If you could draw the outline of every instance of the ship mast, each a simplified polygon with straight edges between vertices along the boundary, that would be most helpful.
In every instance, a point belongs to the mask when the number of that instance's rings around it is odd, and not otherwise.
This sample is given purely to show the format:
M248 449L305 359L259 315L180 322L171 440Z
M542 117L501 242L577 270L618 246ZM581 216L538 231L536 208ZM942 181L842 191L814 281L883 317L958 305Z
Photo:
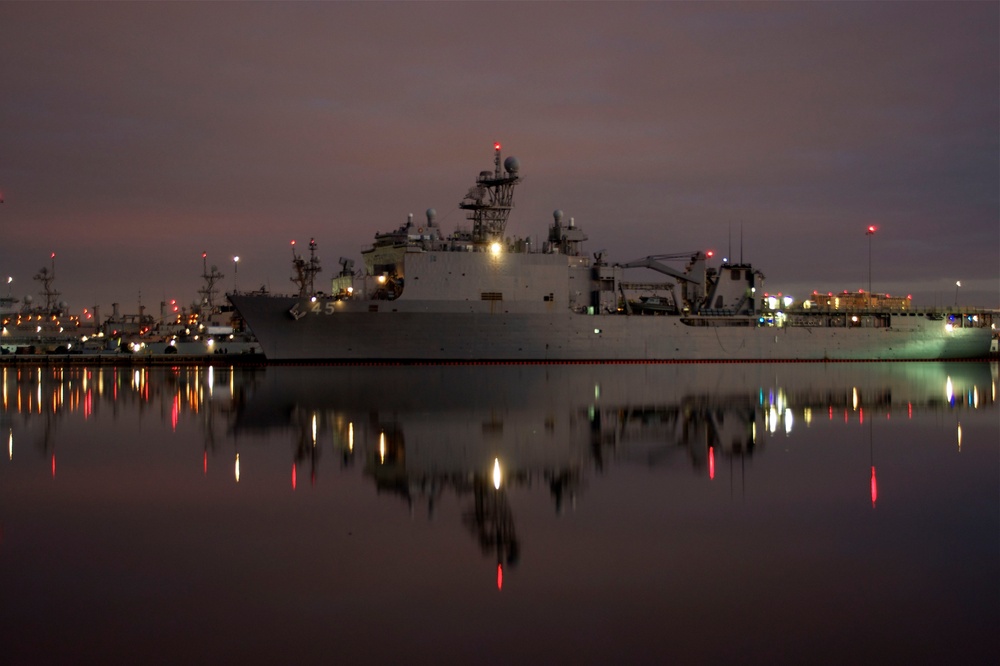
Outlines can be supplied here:
M472 222L473 240L476 245L487 245L494 242L502 242L508 218L513 205L513 188L520 181L518 160L514 157L508 157L503 163L503 170L501 170L501 146L499 142L494 144L494 172L483 170L458 207L467 211L467 219Z
M293 260L293 267L296 275L289 279L299 287L298 295L303 298L307 296L315 293L314 281L315 277L321 270L320 261L316 254L317 245L315 239L311 237L309 246L310 250L310 257L308 262L295 252L295 240L291 241Z
M52 312L56 306L56 300L60 293L51 287L55 277L55 267L54 263L55 253L51 253L51 271L43 266L33 278L42 283L42 291L40 292L45 298L45 310Z
M218 291L214 285L225 276L212 264L210 271L207 265L207 253L203 252L202 256L203 260L203 273L202 277L205 282L203 287L197 291L201 296L201 306L202 314L211 313L215 311L215 296Z

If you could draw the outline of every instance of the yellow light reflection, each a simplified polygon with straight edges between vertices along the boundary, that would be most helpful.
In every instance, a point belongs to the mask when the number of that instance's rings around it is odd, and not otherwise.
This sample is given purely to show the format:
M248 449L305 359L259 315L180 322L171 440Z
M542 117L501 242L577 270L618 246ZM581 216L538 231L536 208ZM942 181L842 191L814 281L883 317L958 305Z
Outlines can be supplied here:
M13 456L13 443L12 428L9 433L8 447L9 455L9 459L12 460Z
M791 432L793 424L793 414L791 408L786 408L784 416L785 433L788 434Z
M315 448L317 440L317 416L313 412L311 421L312 435L312 446Z
M348 443L349 451L353 453L354 443L354 439L353 422L349 422L348 429Z
M945 390L946 392L946 398L949 403L953 400L954 394L953 384L950 376L948 376L946 382Z
M501 484L502 476L498 458L495 458L495 461L493 471L493 481L495 489L499 490Z
M235 457L235 467L234 471L235 475L235 481L239 484L240 478L240 457L238 452Z
M812 420L812 411L811 407L805 407L803 414L803 419L807 426L811 424Z
M958 451L961 452L962 436L962 428L960 423L958 423L957 428L957 437Z
M853 410L857 411L858 407L859 401L857 388L853 386L852 393L852 400Z
M379 448L380 458L380 462L384 464L386 451L386 447L385 436L384 432L380 434Z

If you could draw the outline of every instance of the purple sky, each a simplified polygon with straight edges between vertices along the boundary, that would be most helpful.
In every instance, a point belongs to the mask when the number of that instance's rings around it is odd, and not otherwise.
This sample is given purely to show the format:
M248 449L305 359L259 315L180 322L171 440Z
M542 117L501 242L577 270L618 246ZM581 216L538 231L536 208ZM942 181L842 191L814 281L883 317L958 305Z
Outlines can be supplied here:
M867 288L870 223L880 228L871 241L873 290L914 297L917 306L952 305L957 297L964 303L1000 307L1000 5L996 3L535 3L292 3L0 3L0 253L0 275L14 277L13 296L38 293L32 277L56 252L56 286L74 310L119 301L126 313L173 298L186 305L197 299L204 250L225 275L223 286L233 289L233 255L239 255L239 287L291 291L290 240L317 239L326 279L336 273L338 256L358 257L371 238L434 206L446 231L465 219L457 205L480 170L492 168L492 141L520 159L524 177L507 232L540 238L558 207L588 232L587 251L606 250L611 261L710 248L739 260L739 251L766 274L768 290L792 293Z

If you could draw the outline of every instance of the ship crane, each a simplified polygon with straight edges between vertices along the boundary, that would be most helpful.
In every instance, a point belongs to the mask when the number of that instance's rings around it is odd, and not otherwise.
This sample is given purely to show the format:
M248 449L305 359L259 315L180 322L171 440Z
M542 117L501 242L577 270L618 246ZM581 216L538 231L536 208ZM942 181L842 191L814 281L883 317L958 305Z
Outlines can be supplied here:
M647 268L669 276L679 281L682 287L682 298L687 309L694 313L699 312L706 293L706 275L705 262L708 256L704 253L700 251L693 253L651 255L647 257L618 265L621 269L638 268ZM680 260L689 259L684 271L680 271L665 264L663 260Z

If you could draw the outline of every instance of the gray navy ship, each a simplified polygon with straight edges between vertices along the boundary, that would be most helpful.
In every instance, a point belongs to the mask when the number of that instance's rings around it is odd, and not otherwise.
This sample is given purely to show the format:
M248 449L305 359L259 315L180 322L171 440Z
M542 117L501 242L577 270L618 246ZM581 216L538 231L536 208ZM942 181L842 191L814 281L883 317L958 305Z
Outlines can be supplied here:
M587 236L573 219L556 210L542 246L504 235L516 185L522 180L519 161L511 156L502 161L500 144L494 144L494 169L482 171L458 207L466 211L468 226L447 234L442 231L432 208L422 224L411 217L395 231L377 234L371 247L363 252L364 267L355 273L352 260L342 258L340 274L331 280L330 293L314 291L315 275L320 270L313 242L310 261L294 256L299 293L286 296L264 293L235 293L228 296L258 340L267 359L274 361L664 361L903 360L976 358L988 355L994 322L991 312L921 310L869 294L860 307L821 297L791 307L763 294L764 275L748 263L714 263L706 252L649 256L627 263L610 263L601 251L589 257L582 248Z

